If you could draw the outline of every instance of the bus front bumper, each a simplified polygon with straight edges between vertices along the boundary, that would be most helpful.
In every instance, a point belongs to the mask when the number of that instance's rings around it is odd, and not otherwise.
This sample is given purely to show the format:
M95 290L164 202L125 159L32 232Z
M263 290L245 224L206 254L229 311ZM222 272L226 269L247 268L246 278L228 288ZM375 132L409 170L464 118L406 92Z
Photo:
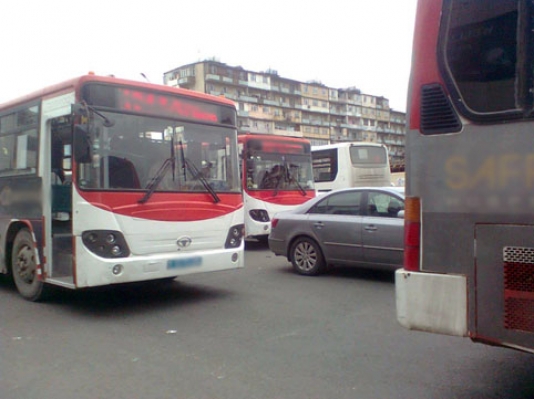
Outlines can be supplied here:
M165 253L154 256L133 256L115 259L99 257L87 250L83 245L80 238L76 246L80 249L77 253L78 261L76 279L76 288L153 280L199 273L236 269L244 267L244 241L239 247L230 249L218 249L187 253Z
M398 322L407 329L457 336L468 336L467 315L468 304L467 283L467 278L461 275L415 272L398 269L395 275L396 305Z

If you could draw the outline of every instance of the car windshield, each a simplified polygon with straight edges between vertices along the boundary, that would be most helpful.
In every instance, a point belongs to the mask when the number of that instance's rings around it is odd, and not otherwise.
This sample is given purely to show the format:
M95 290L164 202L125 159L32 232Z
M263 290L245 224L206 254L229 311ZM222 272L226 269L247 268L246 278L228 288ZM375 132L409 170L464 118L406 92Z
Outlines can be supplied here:
M233 129L180 122L166 119L145 117L132 115L104 113L106 117L113 122L112 127L99 118L94 118L94 124L88 129L92 152L91 161L78 166L78 184L83 189L114 190L187 191L207 191L206 183L215 191L239 192L240 186L236 156L237 148Z

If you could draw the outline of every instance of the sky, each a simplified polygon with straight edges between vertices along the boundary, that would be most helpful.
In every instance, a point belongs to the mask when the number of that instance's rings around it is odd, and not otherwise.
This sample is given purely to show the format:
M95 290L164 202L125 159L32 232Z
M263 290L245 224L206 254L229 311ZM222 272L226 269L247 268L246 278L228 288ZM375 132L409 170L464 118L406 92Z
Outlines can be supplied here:
M62 0L3 0L0 28L0 103L56 83L91 72L136 80L144 80L143 73L152 83L163 83L163 74L182 65L213 58L230 66L241 66L246 70L259 72L274 69L282 77L304 82L314 80L334 88L358 87L364 93L388 98L392 109L405 112L411 54L416 0L272 0L260 2L248 0L98 0L84 1Z

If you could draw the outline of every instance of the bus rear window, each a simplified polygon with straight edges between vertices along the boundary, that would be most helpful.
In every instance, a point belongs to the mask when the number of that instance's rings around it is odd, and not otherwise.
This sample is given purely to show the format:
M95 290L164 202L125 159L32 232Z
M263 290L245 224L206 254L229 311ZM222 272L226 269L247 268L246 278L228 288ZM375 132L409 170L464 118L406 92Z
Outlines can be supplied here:
M517 1L508 0L496 2L492 0L467 1L463 0L450 0L449 14L444 14L446 30L442 35L444 64L449 73L450 88L454 95L456 101L466 114L486 114L507 111L515 111L523 105L525 100L521 98L521 82L524 77L518 58L518 27Z
M380 164L382 165L387 163L387 157L386 150L382 147L378 147L370 146L366 147L362 146L352 146L350 150L351 163L354 165L371 164Z

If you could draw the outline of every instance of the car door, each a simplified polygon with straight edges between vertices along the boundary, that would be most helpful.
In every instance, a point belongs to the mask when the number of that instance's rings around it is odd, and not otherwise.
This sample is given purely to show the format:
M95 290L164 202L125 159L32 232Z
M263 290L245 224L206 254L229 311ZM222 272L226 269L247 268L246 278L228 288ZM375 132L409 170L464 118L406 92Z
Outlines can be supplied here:
M371 190L366 194L365 209L362 224L362 233L363 255L366 263L378 264L391 266L392 268L401 267L403 262L404 232L404 219L398 216L398 212L404 209L404 201L401 197L382 191L377 191Z
M310 227L313 231L322 249L324 255L327 262L334 263L346 263L361 262L363 259L361 236L362 220L361 211L362 191L357 191L353 190L330 194L317 204L308 212Z

